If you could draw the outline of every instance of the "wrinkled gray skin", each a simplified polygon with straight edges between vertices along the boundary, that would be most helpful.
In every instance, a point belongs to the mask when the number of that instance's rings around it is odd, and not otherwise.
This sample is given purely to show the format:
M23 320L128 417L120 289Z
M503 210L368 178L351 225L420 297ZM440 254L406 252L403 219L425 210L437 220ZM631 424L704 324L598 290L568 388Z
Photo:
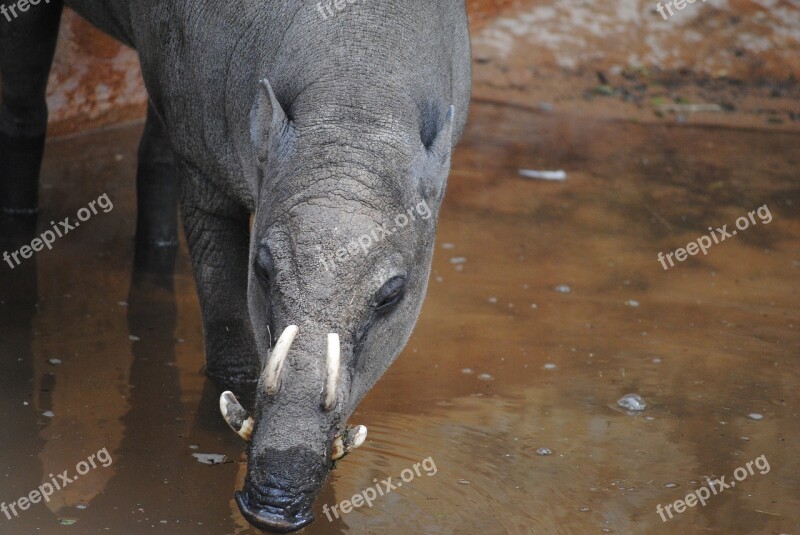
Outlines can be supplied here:
M136 1L67 0L67 4L105 31L138 50L154 113L163 122L174 153L180 182L180 201L203 313L209 375L242 393L258 379L254 430L245 489L236 496L245 518L261 528L292 532L314 519L309 511L330 469L331 444L361 400L403 349L420 311L428 281L439 209L449 171L451 151L464 128L469 100L470 60L464 0L359 0L324 20L315 0L220 2L216 0ZM383 225L424 200L434 216L417 220L394 234L326 269L321 259L332 259L341 247ZM279 393L266 395L262 374L269 350L286 326L296 323L301 330L286 360ZM340 334L343 366L334 409L326 412L322 404L326 374L326 336L332 332ZM401 291L399 303L377 310L381 303L391 299L392 290ZM270 81L276 100L272 100L263 79Z

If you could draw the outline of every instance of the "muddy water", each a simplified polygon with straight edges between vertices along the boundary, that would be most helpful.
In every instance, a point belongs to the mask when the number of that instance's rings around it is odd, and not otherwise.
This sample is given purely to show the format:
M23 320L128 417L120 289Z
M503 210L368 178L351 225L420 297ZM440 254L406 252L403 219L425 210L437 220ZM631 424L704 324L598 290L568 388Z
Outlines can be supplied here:
M406 350L352 419L370 428L367 444L338 465L316 506L317 521L305 533L800 533L800 521L799 314L800 237L797 134L642 125L533 114L520 109L475 103L470 127L457 154L441 222L429 293L418 327ZM201 324L185 247L173 258L156 259L164 273L147 272L134 265L134 159L140 126L49 144L43 178L43 211L37 225L4 222L2 250L11 250L106 192L115 209L101 213L13 271L0 264L0 500L9 503L81 461L105 447L113 460L10 520L0 513L1 533L252 533L232 501L246 470L242 444L217 415L216 391L204 377ZM657 258L727 223L730 232L736 219L766 203L772 222L758 223L665 271ZM736 469L763 455L769 465L700 505L663 522L656 511L723 474L730 482ZM364 507L328 520L321 506L331 506L391 476L396 484L403 470L430 458L417 477ZM521 178L518 169L565 169L567 181L553 182ZM615 402L628 392L642 395L647 406L641 413L625 413ZM224 455L222 464L202 464L197 454Z

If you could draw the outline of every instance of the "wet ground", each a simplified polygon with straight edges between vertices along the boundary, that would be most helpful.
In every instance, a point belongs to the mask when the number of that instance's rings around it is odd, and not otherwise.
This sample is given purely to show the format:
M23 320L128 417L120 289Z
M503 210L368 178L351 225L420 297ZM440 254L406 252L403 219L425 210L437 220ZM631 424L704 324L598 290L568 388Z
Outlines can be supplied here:
M800 240L799 135L794 133L596 121L476 102L468 131L458 150L443 211L428 298L413 338L403 354L365 401L351 422L369 426L368 443L339 464L315 507L318 520L304 533L800 533L800 398ZM34 230L28 221L4 229L2 250L13 250L106 192L114 204L15 269L0 264L0 501L12 502L94 454L105 448L113 461L92 469L44 503L0 520L0 533L252 533L232 500L246 473L243 445L218 416L217 391L205 378L199 310L185 246L177 253L174 276L148 274L134 265L134 165L140 125L49 143L43 172L42 211ZM329 522L321 508L335 504L428 458L427 471L384 497ZM734 228L737 218L766 205L742 231L665 271L657 258L708 234L708 226ZM664 523L656 511L706 484L707 476L738 483ZM559 183L520 177L519 169L565 169L568 179ZM646 409L627 413L616 401L628 393L642 395ZM735 482L735 470L759 458L751 475ZM221 464L203 465L200 453L224 456Z

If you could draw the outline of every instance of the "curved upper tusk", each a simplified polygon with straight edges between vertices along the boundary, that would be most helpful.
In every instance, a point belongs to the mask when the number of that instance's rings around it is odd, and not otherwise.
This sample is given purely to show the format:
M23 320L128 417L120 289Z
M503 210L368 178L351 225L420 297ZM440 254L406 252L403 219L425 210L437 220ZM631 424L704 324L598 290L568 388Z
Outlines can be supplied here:
M334 441L332 449L331 457L333 461L338 460L345 456L353 450L359 447L365 442L367 435L367 428L363 425L359 425L347 429L345 433L337 435Z
M265 371L265 385L267 394L271 395L276 394L280 387L280 377L282 369L290 348L299 331L298 325L289 325L282 333L273 349L270 353Z
M232 392L226 391L220 396L220 411L227 424L242 438L246 441L250 441L254 425L254 421L240 404Z
M338 387L340 368L340 342L338 334L334 333L328 333L327 361L327 373L325 399L324 405L326 410L330 411L335 406Z

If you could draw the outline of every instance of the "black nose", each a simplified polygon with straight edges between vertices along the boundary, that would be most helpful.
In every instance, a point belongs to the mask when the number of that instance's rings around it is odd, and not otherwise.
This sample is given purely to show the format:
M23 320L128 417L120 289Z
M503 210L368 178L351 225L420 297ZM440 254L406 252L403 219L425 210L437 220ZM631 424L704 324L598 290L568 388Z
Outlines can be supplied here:
M255 442L251 442L251 447L248 471L243 490L236 493L235 497L240 510L245 519L253 525L263 530L284 533L296 531L313 522L314 517L311 511L315 498L319 493L330 468L324 461L325 457L304 447L293 447L286 450L265 449L258 452L253 451Z
M237 491L235 494L235 499L242 514L247 521L254 526L262 530L280 533L288 533L296 531L314 521L314 517L310 510L303 511L298 513L292 513L269 506L261 508L253 508L250 504L250 500L246 492Z

